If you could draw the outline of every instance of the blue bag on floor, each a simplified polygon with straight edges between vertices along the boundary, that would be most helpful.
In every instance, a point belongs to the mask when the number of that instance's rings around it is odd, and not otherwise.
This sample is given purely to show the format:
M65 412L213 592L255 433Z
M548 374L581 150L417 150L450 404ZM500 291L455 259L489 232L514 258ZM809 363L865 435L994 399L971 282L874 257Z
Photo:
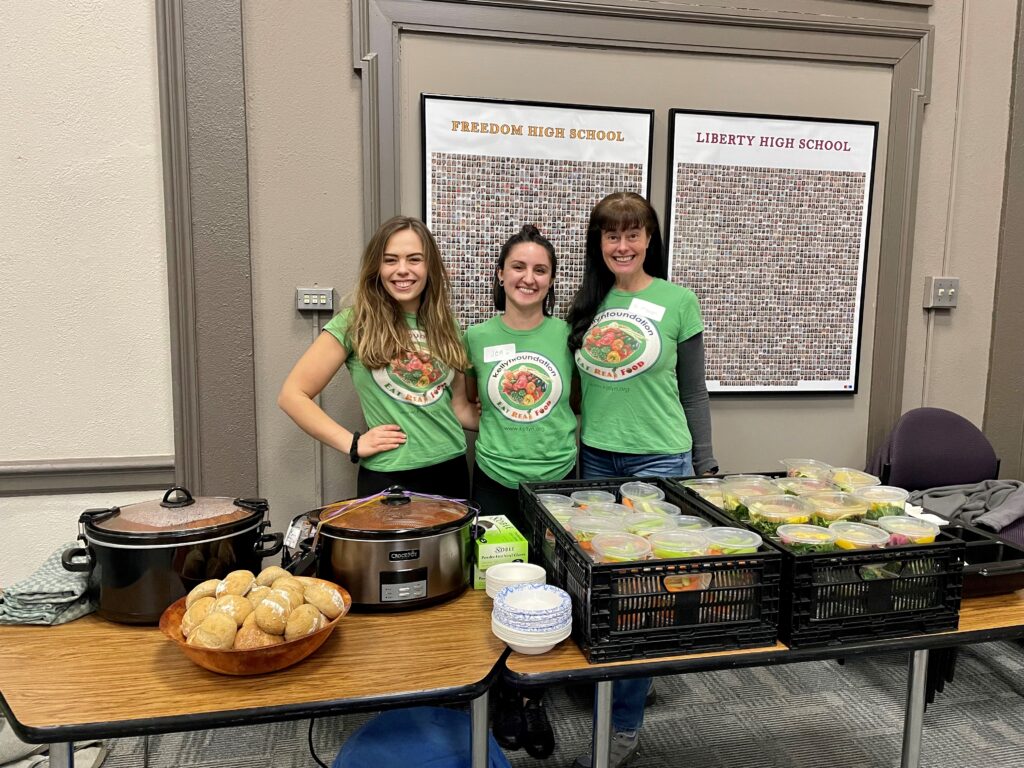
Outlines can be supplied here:
M438 707L416 707L383 712L362 725L346 741L332 764L332 768L382 768L387 766L443 768L471 768L470 717L466 712ZM488 733L488 768L512 768L494 738Z

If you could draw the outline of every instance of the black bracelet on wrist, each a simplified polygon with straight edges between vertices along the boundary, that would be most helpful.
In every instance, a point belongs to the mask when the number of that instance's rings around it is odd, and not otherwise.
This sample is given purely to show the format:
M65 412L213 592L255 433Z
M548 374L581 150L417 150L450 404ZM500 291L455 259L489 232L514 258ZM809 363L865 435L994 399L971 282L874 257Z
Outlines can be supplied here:
M358 443L361 432L357 431L354 431L353 434L349 452L349 456L352 463L356 464L359 463L360 458L358 452Z

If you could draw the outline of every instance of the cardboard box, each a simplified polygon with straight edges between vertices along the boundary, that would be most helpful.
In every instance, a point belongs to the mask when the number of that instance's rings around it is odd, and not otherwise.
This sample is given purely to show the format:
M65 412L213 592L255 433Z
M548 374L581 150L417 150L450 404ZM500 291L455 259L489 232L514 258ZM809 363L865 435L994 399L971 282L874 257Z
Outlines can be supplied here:
M478 525L484 529L483 535L474 542L475 556L473 575L474 589L486 589L485 570L492 565L510 562L528 562L528 544L525 538L505 516L497 515L495 516L479 516Z

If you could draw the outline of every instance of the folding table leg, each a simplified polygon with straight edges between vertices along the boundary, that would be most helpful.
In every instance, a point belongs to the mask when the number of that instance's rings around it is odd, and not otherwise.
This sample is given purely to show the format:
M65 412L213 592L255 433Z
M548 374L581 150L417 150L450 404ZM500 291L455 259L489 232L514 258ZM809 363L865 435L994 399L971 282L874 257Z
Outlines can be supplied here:
M595 719L592 749L592 768L608 768L610 760L612 701L613 682L608 681L597 682L595 701Z
M907 698L904 727L901 763L901 768L919 768L926 693L926 684L928 673L928 649L912 651L909 660Z
M49 745L49 765L52 768L74 768L74 743L64 742L59 743L54 743Z
M481 695L471 701L471 762L472 768L487 768L488 764L488 691L485 690Z

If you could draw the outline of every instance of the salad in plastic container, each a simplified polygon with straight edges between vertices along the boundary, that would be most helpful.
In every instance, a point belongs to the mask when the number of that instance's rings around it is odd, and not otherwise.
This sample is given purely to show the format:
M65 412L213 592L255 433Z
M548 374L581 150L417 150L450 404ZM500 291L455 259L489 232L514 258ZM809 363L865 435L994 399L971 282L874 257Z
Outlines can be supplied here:
M632 562L649 558L652 548L648 540L644 537L625 532L619 533L602 533L595 536L591 541L592 552L596 561L606 563Z
M682 482L683 486L688 488L716 507L723 508L723 480L716 478L698 478L687 480Z
M785 477L775 480L776 485L786 494L801 496L816 493L835 491L836 487L826 479L803 477Z
M880 528L889 534L889 546L898 546L912 544L928 544L934 542L939 532L939 526L927 521L908 516L886 516L878 519L877 523Z
M581 490L573 492L570 496L571 500L577 507L586 508L588 504L595 502L616 502L615 495L609 492L598 490Z
M702 532L709 544L707 553L713 555L736 555L756 553L762 542L762 537L753 532L744 529L728 527L714 527Z
M568 528L582 548L589 552L591 548L591 541L597 535L603 533L625 533L625 523L622 518L602 517L597 517L586 515L577 515L568 522Z
M851 494L839 491L821 492L801 497L812 505L813 509L811 519L812 524L826 527L832 523L844 520L854 522L858 522L865 518L867 511L867 506Z
M869 486L875 486L880 485L880 479L875 476L853 468L839 467L841 468L833 468L829 477L831 481L839 490L850 493Z
M552 493L540 493L536 495L538 500L549 512L553 507L568 506L573 506L573 500L567 495Z
M829 474L833 468L827 463L814 459L792 458L787 458L780 461L786 468L787 476L791 477L806 478L819 478L829 480Z
M905 507L906 501L909 496L909 492L898 487L877 485L866 487L859 490L853 495L867 506L866 518L874 520L886 516L900 516L905 514Z
M841 521L830 524L828 528L836 534L836 546L840 549L845 550L884 549L889 540L889 534L877 526L845 521Z
M775 536L780 525L789 524L808 524L815 508L805 498L781 494L772 495L746 499L749 512L749 525L765 535Z
M803 554L832 552L836 549L837 533L816 525L796 524L779 525L778 531L779 541L795 554Z
M672 559L702 556L707 554L708 542L703 532L682 530L677 529L652 533L649 539L653 554L655 558Z
M623 503L626 507L639 509L638 504L644 502L660 500L664 499L665 494L663 490L653 484L636 481L624 483L620 486L619 491Z
M625 519L627 533L646 537L658 531L675 529L679 518L660 514L639 512L631 515Z
M723 500L722 508L740 520L746 520L749 515L746 499L757 496L776 495L780 493L779 487L769 479L763 476L751 475L736 475L724 479L722 484Z
M688 530L704 530L710 528L712 525L711 521L697 516L687 515L679 515L675 520L678 528Z
M635 511L651 514L657 514L669 516L678 516L682 513L680 507L665 500L651 500L642 502L642 508Z
M594 516L610 516L621 517L628 516L633 514L633 510L626 506L615 502L598 501L588 503L585 509L586 514Z

